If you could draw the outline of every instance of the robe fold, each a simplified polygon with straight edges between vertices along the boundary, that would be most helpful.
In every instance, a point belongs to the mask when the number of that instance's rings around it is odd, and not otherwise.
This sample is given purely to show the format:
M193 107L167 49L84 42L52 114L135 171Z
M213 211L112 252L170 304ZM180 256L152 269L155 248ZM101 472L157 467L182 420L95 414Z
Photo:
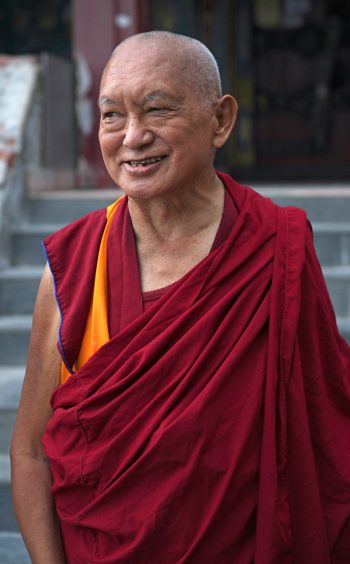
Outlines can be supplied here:
M350 349L337 330L335 316L314 250L311 231L304 212L294 208L282 208L218 172L238 213L227 238L144 312L133 230L125 197L107 210L96 211L46 239L44 244L55 282L56 294L62 317L59 340L63 360L71 376L52 395L53 414L42 439L53 476L53 491L68 563L183 564L345 564L350 562L350 438L349 409ZM89 352L81 356L85 344Z

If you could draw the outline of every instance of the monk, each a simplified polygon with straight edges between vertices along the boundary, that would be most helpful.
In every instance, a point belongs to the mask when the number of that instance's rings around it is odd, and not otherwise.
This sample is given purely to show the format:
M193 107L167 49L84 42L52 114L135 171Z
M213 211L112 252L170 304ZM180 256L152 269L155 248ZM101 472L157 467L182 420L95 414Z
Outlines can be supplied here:
M43 275L35 308L27 369L12 445L13 492L18 522L34 564L88 563L159 564L343 564L350 563L350 444L349 401L350 349L337 330L335 316L314 250L311 229L303 210L279 207L213 167L215 152L229 139L237 114L237 103L231 95L222 95L217 64L208 49L195 39L156 30L128 38L115 49L103 73L99 101L101 116L99 138L104 162L112 179L126 194L110 206L82 218L43 241L48 263Z

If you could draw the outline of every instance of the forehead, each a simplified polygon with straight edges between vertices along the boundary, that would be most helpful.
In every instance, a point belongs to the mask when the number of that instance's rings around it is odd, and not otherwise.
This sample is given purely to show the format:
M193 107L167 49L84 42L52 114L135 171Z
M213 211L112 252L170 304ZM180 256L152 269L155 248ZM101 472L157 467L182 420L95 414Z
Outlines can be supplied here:
M108 96L114 93L131 94L136 96L161 98L170 97L182 98L188 97L193 90L192 81L186 72L186 61L178 49L170 49L169 46L145 42L131 42L131 45L122 46L118 49L109 62L104 72L101 83L100 96Z

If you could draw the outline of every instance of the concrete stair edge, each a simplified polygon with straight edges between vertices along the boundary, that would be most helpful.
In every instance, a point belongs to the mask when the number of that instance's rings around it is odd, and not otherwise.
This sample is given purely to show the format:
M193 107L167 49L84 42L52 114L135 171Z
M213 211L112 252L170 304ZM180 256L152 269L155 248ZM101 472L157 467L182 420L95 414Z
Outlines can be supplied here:
M39 234L47 232L48 233L52 233L58 231L66 225L65 223L38 223L22 222L18 225L10 227L10 235L18 235Z
M31 329L32 321L32 315L5 315L0 317L0 332L3 331L26 331Z
M17 409L18 404L22 387L23 380L25 372L25 366L10 366L0 365L0 410L8 410Z
M33 191L29 192L27 202L49 200L80 200L78 201L94 200L98 201L103 200L116 199L122 196L124 193L119 187L111 187L109 188L100 188L69 190L59 190Z
M30 564L31 560L29 556L25 546L22 538L19 532L11 531L0 531L0 560L1 564Z
M322 267L322 271L326 279L327 278L332 279L349 280L350 283L350 265L325 265L323 266Z
M0 453L0 483L3 484L9 484L11 480L10 459L10 458L9 454Z
M36 279L42 275L43 269L40 265L11 265L4 268L0 270L0 281L3 280L16 279L29 278Z

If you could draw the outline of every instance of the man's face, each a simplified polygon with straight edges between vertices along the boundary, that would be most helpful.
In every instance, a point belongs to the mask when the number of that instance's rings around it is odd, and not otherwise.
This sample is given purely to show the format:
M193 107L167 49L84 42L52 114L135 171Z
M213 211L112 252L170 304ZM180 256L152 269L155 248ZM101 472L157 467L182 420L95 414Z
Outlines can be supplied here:
M214 153L213 142L216 121L213 112L206 109L193 84L182 70L182 58L176 49L168 48L164 43L138 42L130 42L116 53L106 71L101 84L100 97L101 116L99 138L104 162L111 177L130 197L141 198L148 198L162 195L170 191L174 192L184 190L204 178L208 178L208 171L212 171L212 165Z

